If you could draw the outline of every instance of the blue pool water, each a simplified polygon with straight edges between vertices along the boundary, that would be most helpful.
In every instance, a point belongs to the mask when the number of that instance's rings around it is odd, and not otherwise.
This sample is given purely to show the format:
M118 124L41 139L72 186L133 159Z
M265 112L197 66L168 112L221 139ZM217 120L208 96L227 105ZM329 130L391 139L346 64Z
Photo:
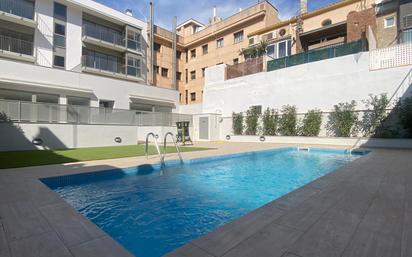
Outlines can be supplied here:
M290 148L281 149L220 157L194 160L182 165L170 162L162 171L159 166L146 166L53 178L42 179L44 183L57 192L69 203L134 254L140 257L158 257L212 230L300 187L334 170L361 156L359 155L350 155L338 150L313 150L305 152Z

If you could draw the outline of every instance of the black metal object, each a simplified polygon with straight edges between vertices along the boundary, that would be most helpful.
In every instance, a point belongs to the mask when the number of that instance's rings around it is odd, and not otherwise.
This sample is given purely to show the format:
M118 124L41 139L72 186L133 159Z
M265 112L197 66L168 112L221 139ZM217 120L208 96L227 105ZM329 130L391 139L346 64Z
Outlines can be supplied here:
M186 121L182 122L176 122L177 130L177 142L186 146L187 142L190 142L191 145L193 145L193 143L190 137L189 127L190 123L191 122Z

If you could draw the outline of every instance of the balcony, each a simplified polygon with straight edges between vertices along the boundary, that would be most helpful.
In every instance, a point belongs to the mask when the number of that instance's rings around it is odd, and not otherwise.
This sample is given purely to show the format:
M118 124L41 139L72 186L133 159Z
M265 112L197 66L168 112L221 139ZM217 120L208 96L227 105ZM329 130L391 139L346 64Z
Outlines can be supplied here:
M27 0L0 0L0 19L12 22L31 27L36 27L36 23L34 20L34 2Z
M8 58L20 60L24 61L33 62L35 61L35 58L33 48L33 43L28 41L22 40L8 36L0 35L0 56Z
M87 43L93 44L98 46L103 47L109 48L116 51L124 52L126 51L125 38L123 34L112 29L106 28L106 27L95 24L86 21L83 25L83 41Z
M126 68L125 59L112 56L104 56L82 55L82 70L85 72L116 78L123 79L138 81L142 81L141 73L131 67Z

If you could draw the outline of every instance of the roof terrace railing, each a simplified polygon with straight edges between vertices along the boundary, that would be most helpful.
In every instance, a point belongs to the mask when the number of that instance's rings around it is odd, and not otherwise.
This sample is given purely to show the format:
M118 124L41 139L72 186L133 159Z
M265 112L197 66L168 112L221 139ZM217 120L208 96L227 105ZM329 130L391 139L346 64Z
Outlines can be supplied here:
M33 43L28 41L23 40L16 38L11 37L2 35L0 35L0 50L5 51L21 54L32 56L33 56Z
M0 0L0 11L1 11L29 19L34 19L34 3L33 1L21 0Z
M267 72L272 71L289 67L303 64L322 60L329 59L352 54L368 50L368 46L366 40L361 40L353 42L326 48L312 50L305 52L273 60L267 62Z

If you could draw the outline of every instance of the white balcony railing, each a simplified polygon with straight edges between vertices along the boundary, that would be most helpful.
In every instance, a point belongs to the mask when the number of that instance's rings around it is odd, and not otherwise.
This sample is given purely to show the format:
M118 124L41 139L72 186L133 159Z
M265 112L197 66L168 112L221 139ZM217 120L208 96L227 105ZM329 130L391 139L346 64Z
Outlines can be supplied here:
M382 69L393 68L403 66L412 65L412 43L404 43L406 44L401 44L391 47L379 49L374 50L370 51L370 70L377 70Z

